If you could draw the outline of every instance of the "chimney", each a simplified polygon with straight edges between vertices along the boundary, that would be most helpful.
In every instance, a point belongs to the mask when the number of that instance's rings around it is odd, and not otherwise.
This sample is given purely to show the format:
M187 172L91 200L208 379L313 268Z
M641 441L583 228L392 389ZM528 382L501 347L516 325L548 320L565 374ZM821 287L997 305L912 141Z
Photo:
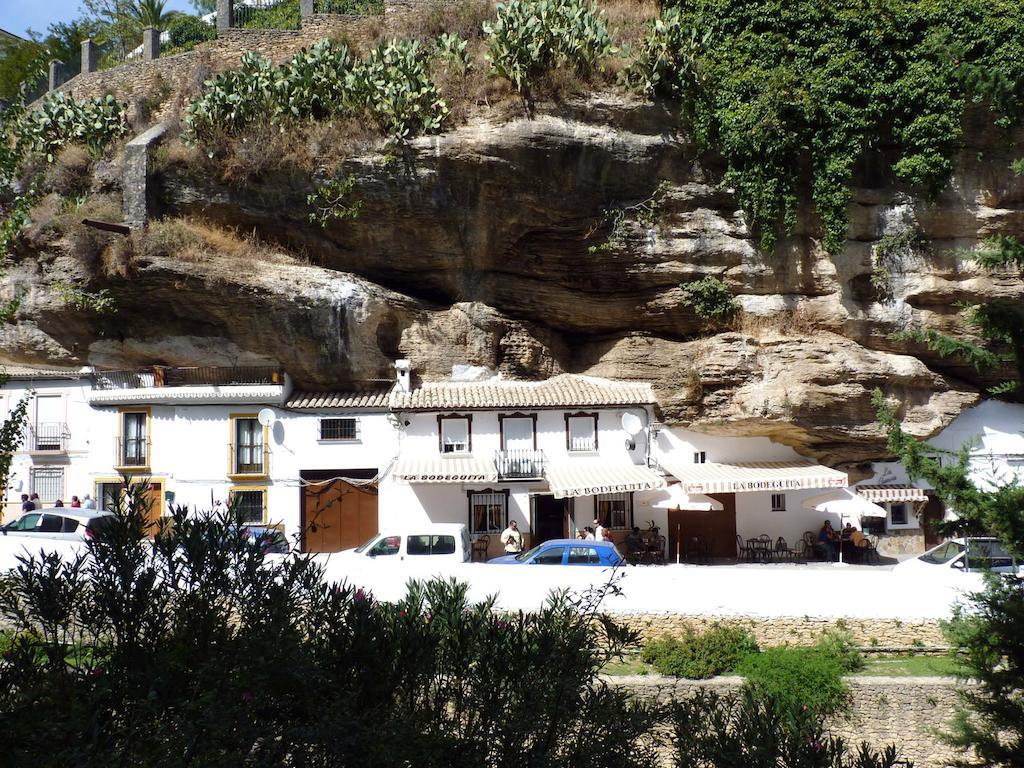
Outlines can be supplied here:
M411 361L407 359L395 360L394 366L396 373L396 379L399 391L406 392L410 392Z

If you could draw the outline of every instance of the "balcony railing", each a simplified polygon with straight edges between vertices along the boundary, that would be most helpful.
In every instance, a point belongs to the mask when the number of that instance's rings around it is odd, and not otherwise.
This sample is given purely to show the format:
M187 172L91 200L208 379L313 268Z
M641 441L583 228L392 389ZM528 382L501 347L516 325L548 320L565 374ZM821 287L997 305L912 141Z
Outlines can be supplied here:
M63 423L39 423L28 426L26 436L27 450L34 452L49 452L56 453L67 452L70 435L67 425Z
M595 437L573 437L569 439L568 450L571 452L593 452L597 450L597 443Z
M127 438L117 437L115 441L115 468L140 468L148 466L150 447L150 438Z
M233 443L228 443L229 460L229 476L246 476L263 477L269 474L270 453L268 444L253 446L237 446Z
M154 366L149 368L132 370L95 371L92 377L92 390L137 389L194 386L271 385L283 384L284 374L279 368L269 366L237 367L176 367Z
M495 462L499 479L505 480L514 479L538 479L542 478L547 461L544 452L539 450L516 449L495 452Z

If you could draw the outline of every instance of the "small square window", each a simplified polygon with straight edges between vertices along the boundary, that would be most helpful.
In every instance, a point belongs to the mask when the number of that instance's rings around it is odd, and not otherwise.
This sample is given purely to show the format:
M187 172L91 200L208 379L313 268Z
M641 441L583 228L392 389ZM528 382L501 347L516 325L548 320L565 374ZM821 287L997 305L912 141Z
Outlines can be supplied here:
M597 450L597 416L588 414L584 415L566 416L567 438L567 449L571 452L592 452Z
M905 525L908 523L907 510L907 505L903 503L890 504L890 520L892 525Z
M786 495L782 493L771 495L771 511L786 511Z
M627 529L632 526L633 493L616 493L614 494L603 494L595 497L596 518L600 520L602 525L610 529Z
M499 534L507 527L508 513L508 496L507 492L482 491L484 492L469 492L470 522L470 534L477 534L484 533L491 534Z
M354 418L322 418L319 422L319 439L325 441L352 441L357 440L359 435L358 426L358 420Z
M265 495L263 490L236 490L231 492L231 502L237 515L242 523L262 523L265 519L264 501Z
M706 451L700 451L698 452L694 452L694 464L701 464L706 463Z

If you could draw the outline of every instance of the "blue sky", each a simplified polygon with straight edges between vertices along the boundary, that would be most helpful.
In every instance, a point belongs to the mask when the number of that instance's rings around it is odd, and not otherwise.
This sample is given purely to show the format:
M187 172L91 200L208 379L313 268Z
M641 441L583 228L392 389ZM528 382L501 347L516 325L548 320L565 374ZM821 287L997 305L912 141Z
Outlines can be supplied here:
M12 33L24 36L28 27L38 32L44 32L49 24L58 21L70 21L80 17L83 4L77 0L0 0L0 27ZM166 10L194 11L191 4L186 0L167 0Z

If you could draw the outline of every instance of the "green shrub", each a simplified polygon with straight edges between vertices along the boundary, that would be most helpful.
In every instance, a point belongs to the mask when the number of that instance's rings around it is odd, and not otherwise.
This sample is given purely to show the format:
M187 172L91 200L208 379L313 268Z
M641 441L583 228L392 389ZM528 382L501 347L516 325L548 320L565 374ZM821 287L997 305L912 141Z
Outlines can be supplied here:
M852 633L845 629L836 628L826 630L817 641L815 648L824 654L836 660L837 664L844 673L852 673L863 669L865 663L863 655L859 647L854 643Z
M691 679L705 679L734 670L747 655L757 652L758 646L752 634L746 629L725 625L716 625L702 634L689 633L679 639L667 636L647 643L641 654L642 660L651 664L662 674Z
M315 0L315 13L358 15L378 15L384 13L384 0Z
M748 689L737 695L723 696L707 691L676 701L672 707L672 724L675 765L684 768L891 768L907 765L893 744L875 752L868 744L849 745L840 738L829 734L820 715L802 707L789 711L782 711L769 700Z
M807 709L822 716L834 713L844 708L848 702L849 691L841 676L847 671L843 665L843 659L822 648L773 647L747 656L740 664L737 671L746 678L745 687L785 712Z
M685 306L690 307L699 318L707 322L717 322L726 320L733 316L740 308L728 287L721 279L713 276L709 276L683 284L681 303Z
M197 16L186 14L174 15L167 25L170 47L180 51L190 50L199 43L210 40L215 39L216 33L214 26L207 23Z
M528 99L531 87L541 75L557 67L571 67L579 74L587 74L594 70L599 60L616 52L601 13L594 2L585 0L510 0L497 4L496 18L483 24L492 74L504 77L510 81L518 92Z
M236 4L235 14L239 25L244 28L265 29L298 29L301 22L299 0L284 0L275 5L264 8L253 8Z

